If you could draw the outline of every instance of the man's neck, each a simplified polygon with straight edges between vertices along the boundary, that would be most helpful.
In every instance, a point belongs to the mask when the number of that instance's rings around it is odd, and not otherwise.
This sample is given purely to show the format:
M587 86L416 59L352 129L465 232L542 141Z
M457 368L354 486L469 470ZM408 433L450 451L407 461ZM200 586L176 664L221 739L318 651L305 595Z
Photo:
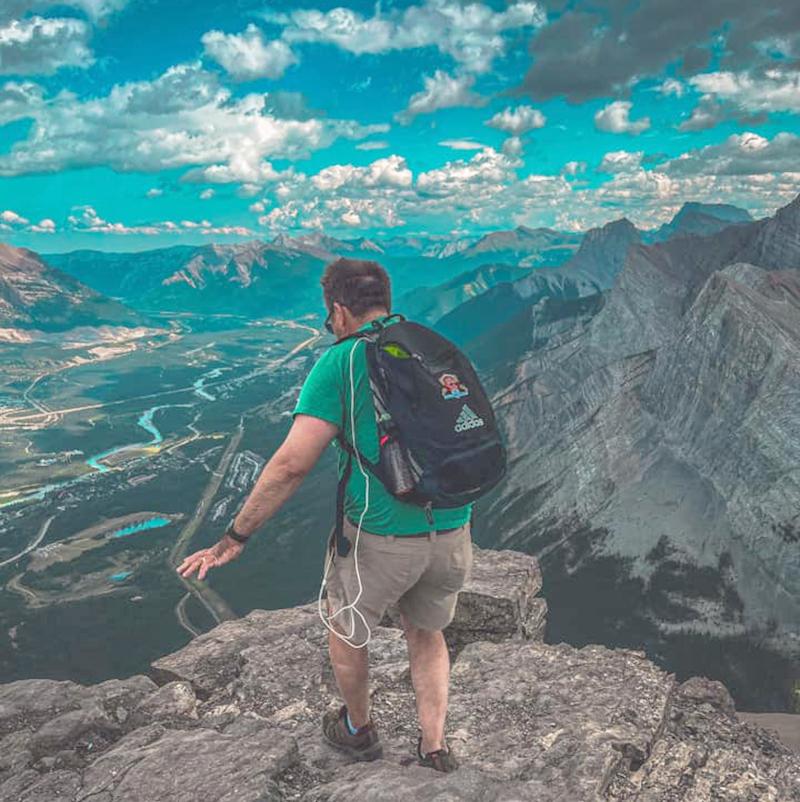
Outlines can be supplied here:
M364 325L373 321L387 316L389 313L386 309L380 308L378 309L370 310L358 318L353 318L352 330L348 331L348 335L354 333Z

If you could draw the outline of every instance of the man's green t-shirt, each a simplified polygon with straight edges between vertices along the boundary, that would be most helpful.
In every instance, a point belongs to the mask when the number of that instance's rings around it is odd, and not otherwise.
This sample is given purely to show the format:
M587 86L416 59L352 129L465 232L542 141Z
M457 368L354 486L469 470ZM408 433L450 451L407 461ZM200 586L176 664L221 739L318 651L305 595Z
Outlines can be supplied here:
M304 414L323 419L342 427L346 441L353 445L351 418L351 351L352 355L352 382L355 392L355 404L353 412L357 448L371 461L377 462L379 457L378 435L365 355L366 344L363 340L349 339L330 347L315 364L303 384L293 415ZM368 477L369 503L362 524L363 530L380 535L406 535L461 526L470 519L472 504L454 508L434 508L432 512L434 523L430 524L422 507L400 501L389 493L380 481L365 468ZM357 524L366 503L367 483L354 457L352 471L346 487L345 515ZM347 455L334 440L339 454L338 467L339 477L343 474ZM397 319L387 319L387 325L392 325ZM359 330L370 328L368 322Z

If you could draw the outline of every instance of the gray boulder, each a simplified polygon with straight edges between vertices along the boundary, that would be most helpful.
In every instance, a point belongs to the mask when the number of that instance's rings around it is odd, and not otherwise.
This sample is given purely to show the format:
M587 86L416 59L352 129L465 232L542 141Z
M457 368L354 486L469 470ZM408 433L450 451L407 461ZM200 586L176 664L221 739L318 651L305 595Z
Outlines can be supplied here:
M259 802L280 798L274 779L285 769L297 761L297 747L292 738L263 723L259 728L246 733L226 733L200 728L187 731L161 730L159 737L123 739L111 750L96 760L84 775L82 788L77 800L104 799L110 802L153 802L158 799L173 802Z
M142 700L133 711L131 719L132 726L141 726L148 723L161 722L166 724L170 722L181 723L189 723L197 720L197 699L191 685L186 682L176 681L168 683L154 691Z

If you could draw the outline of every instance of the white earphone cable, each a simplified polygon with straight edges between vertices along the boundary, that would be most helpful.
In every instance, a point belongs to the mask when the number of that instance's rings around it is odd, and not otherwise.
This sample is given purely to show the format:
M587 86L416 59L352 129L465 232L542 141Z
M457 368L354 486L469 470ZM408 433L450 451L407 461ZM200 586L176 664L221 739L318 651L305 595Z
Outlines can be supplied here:
M358 467L365 481L365 504L360 516L353 545L354 568L358 586L358 591L353 601L327 616L323 611L322 602L323 593L326 586L330 569L333 563L333 550L327 550L322 580L318 597L318 613L323 624L333 635L354 648L363 648L371 641L371 630L365 618L356 606L363 593L363 588L358 561L358 547L363 521L369 507L370 482L368 473L364 468L356 441L355 410L355 390L353 360L355 351L362 338L357 338L352 347L349 356L350 410L351 436ZM330 622L346 610L350 611L350 625L348 636L338 632ZM354 614L360 617L366 630L366 638L363 643L356 644L352 642L356 626Z

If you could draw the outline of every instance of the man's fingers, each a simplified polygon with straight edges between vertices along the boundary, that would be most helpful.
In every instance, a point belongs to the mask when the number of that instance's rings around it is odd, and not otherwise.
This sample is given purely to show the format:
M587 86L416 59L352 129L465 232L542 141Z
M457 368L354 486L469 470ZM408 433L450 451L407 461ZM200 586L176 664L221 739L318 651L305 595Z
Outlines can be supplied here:
M208 550L202 550L186 557L178 568L177 571L184 577L191 575L200 565Z
M182 566L178 570L178 572L184 579L194 573L198 566L200 562L192 562L192 563Z
M203 580L207 573L209 568L216 566L216 559L212 557L208 556L204 556L201 561L200 566L200 571L198 575L198 580Z
M176 570L184 578L188 577L199 569L197 580L203 580L206 576L209 569L223 564L231 558L221 559L215 554L213 549L203 549L192 554L185 558Z
M178 573L185 577L186 576L194 572L198 562L194 557L190 557L185 559L177 569Z

